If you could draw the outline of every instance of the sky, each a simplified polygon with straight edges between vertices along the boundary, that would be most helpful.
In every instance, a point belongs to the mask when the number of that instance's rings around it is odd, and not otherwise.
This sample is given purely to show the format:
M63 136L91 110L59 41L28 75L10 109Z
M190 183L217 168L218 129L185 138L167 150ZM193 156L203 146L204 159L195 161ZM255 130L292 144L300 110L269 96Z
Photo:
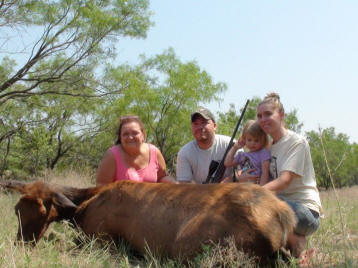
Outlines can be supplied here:
M297 118L304 124L303 131L318 131L319 127L323 128L334 127L337 133L343 133L350 137L350 142L358 142L358 114L354 107L358 104L358 1L304 0L297 1L233 0L186 0L174 1L152 0L149 8L153 12L152 21L156 24L148 31L146 39L123 39L118 42L118 63L126 62L132 64L139 63L139 55L143 54L148 57L156 55L171 47L182 62L195 60L201 68L209 73L216 82L225 82L229 88L222 96L223 102L219 104L210 104L206 105L214 112L228 110L230 103L234 103L238 109L244 106L246 100L256 96L262 98L270 91L277 91L287 112L297 109Z

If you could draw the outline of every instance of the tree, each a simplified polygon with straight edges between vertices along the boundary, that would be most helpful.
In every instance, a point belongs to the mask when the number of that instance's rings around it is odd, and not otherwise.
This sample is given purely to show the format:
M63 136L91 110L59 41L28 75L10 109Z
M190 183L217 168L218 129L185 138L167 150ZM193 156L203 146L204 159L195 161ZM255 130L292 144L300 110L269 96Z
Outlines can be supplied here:
M190 114L199 104L218 99L217 95L227 89L224 83L214 83L210 75L205 71L201 69L195 61L191 61L183 63L175 54L173 49L168 49L162 53L153 57L147 58L142 55L140 64L134 67L124 66L109 68L105 79L109 88L123 87L126 83L126 89L121 91L117 98L106 98L102 112L107 119L108 129L112 128L111 134L113 134L118 123L118 117L127 114L136 114L140 116L146 126L148 141L153 143L160 149L164 156L169 170L173 171L175 164L176 154L182 145L192 139L192 135L190 129Z
M331 128L324 129L319 132L311 131L306 133L310 146L312 158L316 174L318 185L327 189L332 186L330 175L331 174L336 187L340 187L352 185L352 178L357 167L352 166L354 155L353 149L349 142L348 136L342 133L336 134L334 127L329 127ZM330 169L331 173L329 173L328 168ZM327 164L325 158L325 157L327 157Z
M36 120L30 118L31 114L31 110L26 109L26 103L22 101L16 101L11 100L0 107L1 114L0 112L0 175L8 168L9 159L11 148L14 143L15 138L22 130L26 125L30 125L34 124Z
M351 185L358 185L358 168L357 170L358 164L358 145L357 143L353 143L351 152L352 158L351 164L350 165L350 169L351 169L353 174L352 175L352 180Z
M103 89L94 75L93 66L98 66L114 55L115 50L113 44L120 36L145 37L146 32L151 24L149 20L148 2L136 0L113 0L109 1L77 0L44 1L32 0L13 0L0 2L0 34L6 38L2 44L1 50L2 56L0 63L0 106L12 99L27 98L37 95L51 94L56 95L85 96L91 97L103 95ZM19 40L9 34L9 29L20 33L30 31L36 34L31 39ZM11 58L15 53L27 55L27 59L17 67L15 60ZM14 51L7 51L5 46L11 42L12 47L16 44L24 42L24 47ZM77 73L74 77L68 75L72 69L77 69Z
M148 2L144 0L110 0L106 1L86 0L69 0L49 1L27 0L14 0L0 5L0 12L3 16L0 22L4 33L9 28L17 30L31 30L36 33L38 29L41 34L36 38L30 50L24 49L28 54L27 60L16 70L12 70L3 65L10 59L6 58L2 61L3 77L0 84L0 105L11 99L29 97L34 95L57 94L76 96L80 95L97 96L102 96L100 84L93 88L91 93L82 93L83 88L78 88L74 91L65 88L61 91L55 88L57 83L69 84L64 75L72 68L89 64L102 64L104 59L114 56L114 46L112 46L119 36L144 37L150 25L148 7ZM51 84L53 87L38 88L42 84ZM77 80L83 79L80 75Z
M6 154L6 158L12 161L3 162L2 169L21 170L25 173L39 175L37 174L45 169L54 169L63 157L70 153L77 145L83 142L93 133L98 132L98 128L90 118L91 115L95 114L97 101L93 99L79 98L75 98L68 96L61 96L43 95L41 96L35 96L27 101L22 103L22 106L16 106L23 111L30 111L26 116L27 124L22 126L14 134L12 141L12 150ZM9 102L4 105L8 106Z
M297 109L294 109L288 113L285 113L285 123L287 128L297 133L300 133L303 126L303 123L298 121L297 114Z
M152 24L149 19L151 14L148 10L148 0L110 0L106 1L88 0L56 0L49 1L39 0L11 0L9 1L0 1L0 33L3 38L0 49L0 141L1 163L0 172L7 168L12 147L17 143L17 149L22 149L19 145L27 135L39 135L52 145L51 150L42 143L36 143L36 138L29 139L38 150L46 152L47 167L54 167L62 156L73 146L63 141L65 136L69 142L68 134L74 131L73 118L78 111L77 108L63 110L64 105L75 101L60 96L95 98L99 102L101 96L117 93L123 88L116 87L116 92L112 92L105 88L100 79L101 70L107 61L115 56L115 44L119 37L133 37L144 38L148 29ZM16 61L14 55L23 55L24 60ZM46 103L53 111L49 112L43 108ZM85 135L78 135L71 143L78 141L79 137ZM91 115L81 115L85 118L90 119ZM41 134L34 130L41 129ZM83 103L85 99L77 100ZM86 100L87 104L92 101ZM23 47L18 46L23 43Z

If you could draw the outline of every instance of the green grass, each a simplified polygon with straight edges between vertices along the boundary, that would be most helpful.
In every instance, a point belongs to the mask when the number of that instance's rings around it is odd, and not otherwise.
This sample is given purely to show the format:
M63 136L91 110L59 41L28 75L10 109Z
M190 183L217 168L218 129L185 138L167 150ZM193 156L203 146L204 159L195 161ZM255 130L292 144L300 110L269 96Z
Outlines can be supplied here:
M145 256L136 255L123 243L110 243L88 238L65 223L56 223L51 225L44 238L34 247L28 246L15 242L18 224L14 211L14 207L20 196L20 194L0 192L0 267L179 267L183 265L173 260L158 258L149 253ZM337 190L341 207L343 221L342 225L337 203L333 191L321 192L321 197L324 209L325 216L318 231L308 239L307 248L315 248L317 253L310 263L310 267L358 267L358 187ZM223 248L219 246L206 247L203 253L199 255L186 266L191 267L255 267L254 261L238 251L232 243L230 247ZM88 175L79 175L72 172L60 175L52 173L47 174L44 179L53 182L80 187L93 186L93 179ZM278 263L276 267L298 267L296 261L292 259L290 264Z

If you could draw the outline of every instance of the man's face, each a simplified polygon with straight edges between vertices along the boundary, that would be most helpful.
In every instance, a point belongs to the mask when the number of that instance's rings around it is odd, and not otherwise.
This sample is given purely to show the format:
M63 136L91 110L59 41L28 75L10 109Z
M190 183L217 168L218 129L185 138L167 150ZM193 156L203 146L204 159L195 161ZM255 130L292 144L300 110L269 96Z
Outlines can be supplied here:
M209 119L206 119L199 115L198 115L193 119L195 120L191 123L192 131L194 137L199 144L202 143L212 143L214 139L215 135L216 127L216 123Z

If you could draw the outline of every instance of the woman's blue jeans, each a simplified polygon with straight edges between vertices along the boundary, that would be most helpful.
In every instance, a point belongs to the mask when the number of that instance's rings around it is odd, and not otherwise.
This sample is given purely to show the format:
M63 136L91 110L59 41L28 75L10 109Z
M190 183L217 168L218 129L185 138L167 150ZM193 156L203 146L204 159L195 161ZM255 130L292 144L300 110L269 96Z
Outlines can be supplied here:
M294 201L288 200L279 196L279 198L286 202L291 208L294 211L297 223L293 233L295 233L299 235L306 236L310 235L315 232L318 228L320 224L320 218L318 213L314 211L309 209L303 205L299 203Z

